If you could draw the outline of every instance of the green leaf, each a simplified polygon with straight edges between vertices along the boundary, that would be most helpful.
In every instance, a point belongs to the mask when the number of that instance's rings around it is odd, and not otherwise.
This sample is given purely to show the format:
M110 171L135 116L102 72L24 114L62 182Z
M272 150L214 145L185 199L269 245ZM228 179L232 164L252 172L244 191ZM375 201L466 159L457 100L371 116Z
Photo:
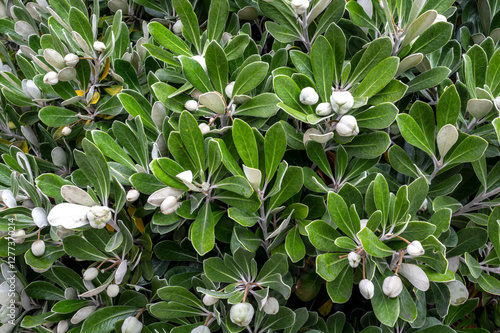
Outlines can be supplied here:
M301 238L298 227L294 227L288 233L286 237L285 244L285 249L292 262L297 262L305 257L306 251L305 246Z
M89 47L92 47L94 42L94 38L92 33L92 29L88 17L78 9L76 7L72 7L69 11L69 22L73 30L80 34L85 41Z
M345 149L350 156L357 157L363 159L373 159L378 157L386 151L390 145L391 141L387 133L379 131L370 133L356 136L352 141L344 145Z
M248 167L259 169L259 156L257 144L252 128L246 123L240 119L236 119L233 124L233 128L232 133L234 143L241 158L244 164Z
M269 211L272 211L273 209L278 207L294 195L299 192L302 187L303 183L303 172L301 168L293 166L288 168L283 178L282 186L280 190L277 194L272 196L269 201Z
M61 193L61 187L65 185L74 185L70 181L66 180L55 174L46 173L41 175L36 178L36 185L43 193L49 197L61 200L64 200L60 193Z
M321 220L317 220L312 222L306 226L306 230L310 241L316 248L322 251L332 252L341 250L334 244L336 238L341 237L341 234L329 224Z
M124 165L128 167L133 170L135 170L135 165L128 155L125 152L108 133L101 131L94 130L92 133L92 137L95 143L104 154L109 157L115 161Z
M205 155L203 135L199 128L196 119L187 111L183 111L180 117L179 124L179 130L182 141L185 146L185 148L195 164L197 170L191 170L201 173L202 177L204 177L203 171L205 167Z
M363 53L360 59L349 78L349 83L355 83L360 81L367 75L369 71L380 63L384 59L391 56L392 52L392 43L389 37L383 37L374 40L369 44L367 48Z
M420 35L412 45L411 53L413 54L417 53L428 54L443 47L449 40L452 34L453 26L451 23L445 22L438 22L433 24L425 31Z
M324 254L320 254L316 259L316 271L321 277L327 281L334 281L337 277L348 264L347 258L341 253L326 253Z
M354 113L357 123L360 128L383 129L390 126L394 121L398 113L398 108L394 104L390 103L381 103L376 106L368 108L359 112Z
M267 118L271 117L275 115L279 109L277 105L280 101L275 94L271 93L263 93L253 97L238 107L232 115L247 116L263 118Z
M213 91L213 87L207 74L201 65L194 59L183 55L178 57L181 62L183 71L183 72L186 79L197 89L203 93ZM180 1L185 1L183 0L177 0Z
M57 313L66 314L74 312L87 305L88 305L89 301L90 300L78 299L69 299L67 300L63 300L58 302L52 307L51 311Z
M333 23L327 23L329 24L328 28L325 33L325 36L329 43L333 52L334 64L334 81L337 85L341 82L342 70L344 62L346 50L346 38L343 31L337 24ZM340 3L342 4L336 4L334 0L327 11L327 13L330 9L330 7L336 7L331 10L341 10L343 14L344 10L345 2ZM326 11L320 21L321 22L326 15Z
M228 75L229 71L228 66L228 62L224 51L220 45L216 41L212 41L208 46L206 51L205 58L208 73L216 90L223 95L225 92L225 88L228 83ZM219 0L215 2L227 2L227 0ZM210 10L212 12L212 6Z
M270 182L274 175L283 157L286 150L287 144L286 139L286 135L281 123L276 123L270 127L266 133L264 144L265 162L266 178L266 182Z
M372 281L375 288L374 292L374 296L371 300L372 307L377 318L382 324L392 327L396 322L398 318L400 310L398 298L390 298L385 295L382 290L382 286L385 276L376 275Z
M83 323L81 330L85 332L96 333L106 333L110 332L114 329L115 323L132 315L139 309L135 307L119 305L113 305L115 306L110 306L99 309L92 313Z
M327 282L327 290L328 294L333 302L338 303L343 303L347 302L350 298L352 293L353 283L353 267L346 266L340 273L334 281Z
M221 38L225 27L228 20L229 9L229 5L227 0L214 0L210 2L208 17L207 28L207 37L209 41L214 40L219 41Z
M405 151L401 147L394 145L389 149L388 154L389 160L392 167L398 172L410 176L414 178L418 178L419 174L417 168L411 159Z
M48 282L42 281L35 281L27 285L24 290L25 290L26 294L32 298L44 300L48 300L57 301L65 299L63 290Z
M377 257L384 258L391 255L394 251L382 242L371 230L367 228L363 228L362 230L357 233L357 236L361 242L366 252L371 255Z
M183 34L185 38L195 45L195 47L200 54L202 50L201 45L199 26L198 20L194 12L193 8L191 4L188 0L173 0L172 4L183 25Z
M354 238L356 234L360 228L359 220L352 220L350 217L347 205L344 200L341 196L334 192L328 192L327 205L328 211L332 220L338 227L342 231L349 237Z
M498 48L491 58L488 64L486 74L486 83L490 88L493 96L498 96L500 93L500 51Z
M142 94L142 90L138 78L137 74L134 68L130 62L125 60L117 59L114 63L114 69L118 75L119 75L123 78L125 83L128 85L129 89L132 89Z
M366 76L357 88L355 92L355 96L361 98L370 98L384 88L394 77L397 71L399 63L399 57L388 57L375 66Z
M491 214L488 220L487 232L490 240L494 247L497 254L500 253L500 220L498 219L500 216L500 208L495 208Z
M235 83L233 89L232 97L245 94L249 92L260 84L267 74L269 64L261 61L257 61L252 63L251 63L244 67L236 78Z
M486 243L488 236L487 231L482 228L476 227L470 227L468 228L464 228L457 232L458 240L457 244L454 248L450 249L447 253L447 257L451 257L460 255L466 252L470 253L482 246Z
M72 124L76 122L80 119L75 112L61 107L51 106L46 106L40 110L38 116L42 122L48 126L54 127L58 127Z
M158 22L151 22L148 26L148 30L156 41L162 46L170 50L175 54L184 55L190 57L192 56L192 54L185 42L160 23Z
M82 260L102 261L108 258L94 246L82 237L75 235L71 235L63 238L63 244L65 252L69 255Z
M227 177L215 184L215 187L231 191L235 193L240 194L247 198L251 196L253 192L253 189L247 179L241 176L233 176L231 177Z
M461 104L460 101L460 97L454 85L450 85L443 93L440 97L437 105L436 112L437 123L438 127L438 132L445 124L451 124L455 126L457 120L460 113Z
M326 102L330 101L330 96L332 92L332 87L334 71L334 62L333 51L327 39L323 36L319 36L314 43L311 50L311 63L316 85L321 101Z
M444 162L449 165L454 164L466 163L467 162L472 162L480 158L486 150L488 146L488 142L485 140L477 136L468 136L450 153L445 157Z
M323 172L331 178L334 179L330 165L327 158L326 153L323 147L320 143L311 140L306 143L306 149L307 155L311 161L315 163Z
M284 108L283 102L287 107L291 108L294 113L293 117L301 117L307 121L306 114L313 114L314 112L311 106L305 105L301 103L299 98L300 96L301 90L298 86L290 77L282 75L278 75L274 77L274 89L277 95L283 103L280 103L279 106L284 109L288 113L290 113L288 108Z
M414 119L410 115L406 114L399 114L396 118L397 123L403 137L407 142L416 147L421 149L431 156L435 155L434 154L434 147L429 145L422 130Z
M204 259L203 264L204 272L209 279L215 282L230 283L234 283L240 281L239 272L236 272L229 268L220 258L216 257L210 257L212 258Z
M379 173L374 180L374 184L373 188L374 192L374 199L376 208L381 211L383 215L382 222L382 227L385 228L389 214L390 198L390 194L388 185L386 180L384 176Z
M408 87L407 93L411 93L414 92L433 87L437 85L447 78L451 71L448 67L439 66L431 69L419 75L407 83Z
M202 308L203 306L201 301L194 295L186 289L182 287L178 286L166 286L158 289L157 294L162 300L169 301L173 301L181 303L188 306L197 307Z

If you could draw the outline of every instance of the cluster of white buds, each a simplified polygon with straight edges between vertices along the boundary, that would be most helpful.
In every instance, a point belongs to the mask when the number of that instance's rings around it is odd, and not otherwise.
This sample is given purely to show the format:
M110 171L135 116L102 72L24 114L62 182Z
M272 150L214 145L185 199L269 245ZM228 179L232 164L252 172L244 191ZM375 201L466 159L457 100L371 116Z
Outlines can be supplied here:
M197 110L199 106L198 102L194 100L188 100L184 105L185 109L191 112L193 112Z
M302 89L299 97L300 102L305 105L312 105L316 104L319 100L319 96L314 88L310 87L307 87Z
M230 320L235 324L241 327L245 327L249 325L253 318L254 314L254 310L253 306L249 303L237 303L232 306L230 310Z
M350 252L348 255L348 259L349 265L353 268L357 268L361 261L361 257L358 253L354 252Z
M173 33L177 35L181 35L182 34L183 24L181 21L182 20L177 20L173 26L172 29Z
M385 295L391 298L394 298L398 296L402 292L403 286L401 279L396 275L392 276L390 276L385 278L383 282L382 290Z
M336 126L336 130L339 135L342 136L346 137L355 135L359 134L359 130L356 119L354 116L348 115L344 115L337 124Z
M299 14L304 14L307 10L309 6L310 2L309 0L292 0L291 3L291 5L296 14L301 15Z
M425 251L422 245L419 241L416 240L407 245L407 253L412 257L416 257L425 254Z
M354 99L352 95L349 91L333 91L330 100L333 111L340 115L344 115L346 113L353 107L354 103Z
M374 295L374 285L371 281L367 279L364 279L360 281L359 285L359 289L362 296L366 299L371 299Z
M139 333L142 331L143 325L135 316L130 316L125 319L122 325L121 330L122 333Z
M88 211L87 216L88 221L89 219L90 226L97 229L101 229L105 227L108 222L112 220L112 215L111 211L108 207L104 206L94 206Z

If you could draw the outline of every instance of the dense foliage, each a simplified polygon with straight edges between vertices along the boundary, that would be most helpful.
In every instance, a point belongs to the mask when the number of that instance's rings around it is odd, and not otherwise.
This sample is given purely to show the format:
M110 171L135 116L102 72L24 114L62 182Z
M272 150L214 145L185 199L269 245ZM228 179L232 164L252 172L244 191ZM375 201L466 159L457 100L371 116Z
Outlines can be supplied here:
M101 0L0 0L0 189L3 208L0 212L0 332L171 333L247 332L365 332L492 332L500 326L500 202L500 0Z

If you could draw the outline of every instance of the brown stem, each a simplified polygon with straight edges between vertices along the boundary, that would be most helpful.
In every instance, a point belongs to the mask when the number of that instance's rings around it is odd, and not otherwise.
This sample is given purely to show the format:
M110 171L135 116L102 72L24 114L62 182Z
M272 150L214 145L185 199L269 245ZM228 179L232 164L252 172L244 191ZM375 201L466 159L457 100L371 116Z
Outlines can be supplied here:
M213 316L213 313L210 313L207 317L204 323L204 326L207 326L208 324L208 323Z
M115 262L110 266L102 270L102 271L106 271L112 268L118 264L119 264L120 261L117 261Z
M249 290L250 284L251 283L247 283L245 289L244 296L242 302L243 303L247 302L246 301L246 298Z
M395 237L404 241L408 244L412 243L410 242L406 239L402 237L397 235L392 235Z
M363 255L363 279L366 279L365 269L366 257L366 251Z
M98 265L97 269L98 269L106 262L110 260L117 259L119 258L108 258L106 259L102 262L100 262L102 263Z
M401 250L399 251L400 255L397 267L395 273L395 275L397 275L401 264L402 262L403 255L403 251Z
M40 240L41 229L39 227L38 234L38 238L36 239Z
M213 118L208 124L208 126L211 126L214 121L219 117L219 114L218 114L214 117Z
M144 306L136 316L137 320L139 318L141 314L145 311L146 308Z

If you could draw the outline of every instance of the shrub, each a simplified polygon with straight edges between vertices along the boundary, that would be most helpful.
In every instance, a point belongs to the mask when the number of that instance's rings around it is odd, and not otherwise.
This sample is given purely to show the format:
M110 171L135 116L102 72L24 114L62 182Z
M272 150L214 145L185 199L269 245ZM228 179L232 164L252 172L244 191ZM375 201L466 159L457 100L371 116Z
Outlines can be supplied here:
M0 214L2 272L0 280L1 332L131 332L286 332L492 332L500 326L498 299L500 292L500 196L499 136L500 132L500 18L498 1L280 0L109 0L0 1L1 72L0 119L0 184L3 207Z

